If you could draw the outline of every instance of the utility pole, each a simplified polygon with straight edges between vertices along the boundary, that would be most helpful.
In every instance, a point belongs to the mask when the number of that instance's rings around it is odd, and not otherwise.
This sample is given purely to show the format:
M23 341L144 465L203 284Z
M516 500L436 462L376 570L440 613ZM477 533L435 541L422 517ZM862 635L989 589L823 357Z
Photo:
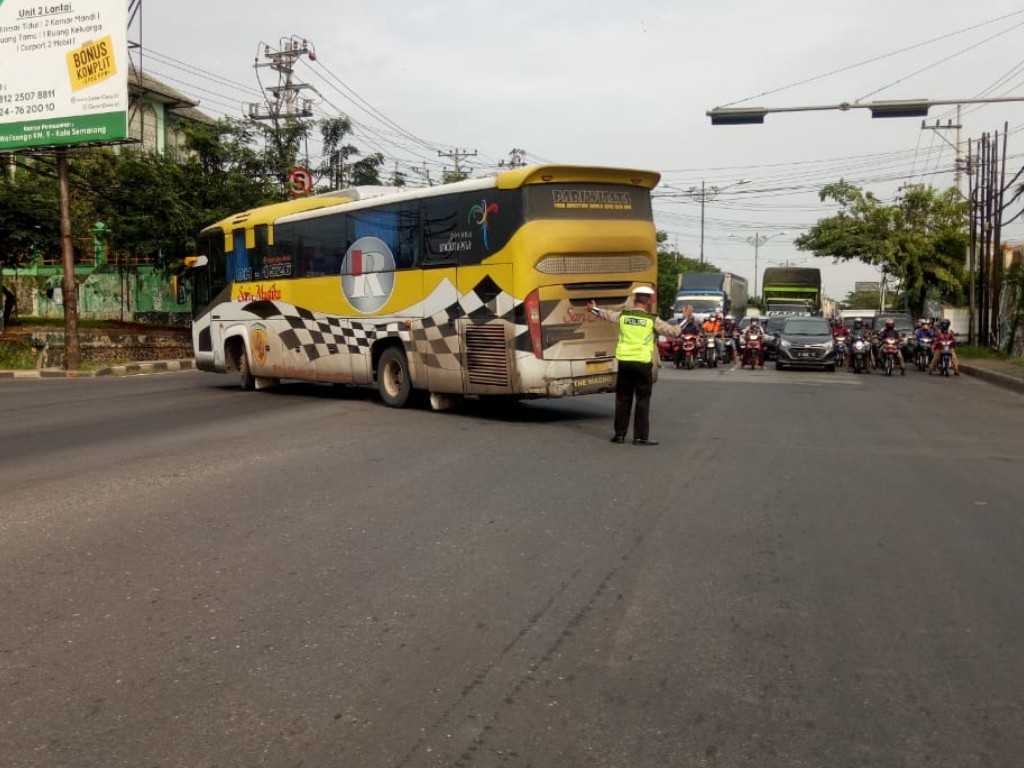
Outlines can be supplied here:
M278 84L269 88L265 104L249 103L248 116L255 120L271 120L277 129L280 119L295 119L312 117L312 100L300 98L301 90L312 87L305 83L294 82L294 65L303 56L308 56L312 62L316 60L315 51L307 40L291 37L281 39L281 48L277 50L272 49L269 44L264 44L264 57L269 61L261 64L257 58L253 68L269 68L278 73Z
M511 169L515 169L526 165L525 158L526 151L524 149L514 148L508 152L510 157L507 163L504 159L499 161L499 167L507 167Z
M264 89L265 104L253 103L248 104L248 117L253 120L267 120L273 124L273 139L277 156L271 160L274 167L281 161L290 167L277 167L274 171L280 175L279 181L284 182L299 150L298 135L290 131L282 131L282 121L286 128L294 125L301 119L312 117L312 99L301 98L301 91L312 86L306 83L296 82L294 78L294 68L297 61L305 55L312 61L316 59L315 51L307 40L294 37L281 38L279 50L272 49L269 44L264 44L263 55L268 61L262 64L257 57L254 69L269 68L278 74L277 84Z
M921 129L934 131L947 145L953 147L955 151L955 187L962 198L964 197L962 189L962 176L964 161L962 156L961 137L962 124L960 118L962 105L956 104L957 116L955 126L952 120L948 120L944 126L937 119L933 125L928 125L922 120ZM947 130L956 130L955 144L940 133Z
M476 156L478 154L476 150L470 152L456 148L451 152L445 153L438 150L438 156L452 159L454 164L454 170L453 174L457 180L464 179L472 169L470 167L463 172L461 162L464 158Z
M749 179L743 179L723 187L707 186L705 180L702 180L699 191L695 186L689 189L683 194L700 203L700 267L703 268L704 264L705 224L705 207L708 200L715 200L724 191L732 187L742 185L749 183Z

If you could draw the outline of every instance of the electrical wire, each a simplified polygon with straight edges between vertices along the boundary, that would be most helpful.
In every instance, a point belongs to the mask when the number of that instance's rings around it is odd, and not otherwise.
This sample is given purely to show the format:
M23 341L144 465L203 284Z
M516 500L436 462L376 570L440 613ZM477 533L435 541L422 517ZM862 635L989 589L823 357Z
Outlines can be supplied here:
M774 94L864 66L874 63L936 43L1022 14L1024 10L1018 10L954 32L948 33L884 54L798 81L722 105L718 108L730 107L757 98Z

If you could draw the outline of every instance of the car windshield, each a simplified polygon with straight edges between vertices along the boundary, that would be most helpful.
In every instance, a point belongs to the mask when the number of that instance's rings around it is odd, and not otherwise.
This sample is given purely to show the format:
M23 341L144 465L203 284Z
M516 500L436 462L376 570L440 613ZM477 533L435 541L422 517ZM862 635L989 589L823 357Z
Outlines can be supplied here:
M858 317L851 316L843 318L843 323L847 329L852 329L856 321L860 320L865 327L871 328L874 320L874 318L870 316L866 317Z
M912 321L905 318L894 318L894 329L901 333L912 333L914 330L914 325Z
M700 314L705 314L711 312L717 312L720 308L720 302L712 299L703 300L701 299L688 299L677 301L675 305L675 311L681 313L686 306L691 306L694 312Z
M790 318L785 323L783 327L782 332L787 335L812 336L831 336L831 329L827 322L819 318Z

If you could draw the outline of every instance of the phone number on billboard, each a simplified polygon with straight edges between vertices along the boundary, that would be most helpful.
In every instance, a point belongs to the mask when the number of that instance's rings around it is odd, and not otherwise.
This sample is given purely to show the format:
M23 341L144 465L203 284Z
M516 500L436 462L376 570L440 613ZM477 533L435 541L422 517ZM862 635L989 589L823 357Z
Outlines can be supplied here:
M0 117L17 116L23 116L48 113L55 111L55 104L51 102L40 104L32 104L9 106L0 105Z
M51 99L57 95L54 89L49 90L31 91L24 91L11 94L0 93L0 104L14 104Z

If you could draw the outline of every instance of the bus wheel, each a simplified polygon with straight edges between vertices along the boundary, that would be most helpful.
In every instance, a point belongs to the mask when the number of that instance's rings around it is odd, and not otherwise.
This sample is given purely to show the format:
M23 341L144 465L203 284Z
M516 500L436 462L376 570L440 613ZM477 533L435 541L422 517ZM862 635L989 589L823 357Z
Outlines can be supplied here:
M393 346L384 350L378 362L377 371L377 377L379 393L385 405L396 408L402 408L408 403L412 389L408 365L404 352Z
M240 386L243 391L251 391L255 389L256 385L256 378L251 371L246 351L243 347L240 353L239 364Z

